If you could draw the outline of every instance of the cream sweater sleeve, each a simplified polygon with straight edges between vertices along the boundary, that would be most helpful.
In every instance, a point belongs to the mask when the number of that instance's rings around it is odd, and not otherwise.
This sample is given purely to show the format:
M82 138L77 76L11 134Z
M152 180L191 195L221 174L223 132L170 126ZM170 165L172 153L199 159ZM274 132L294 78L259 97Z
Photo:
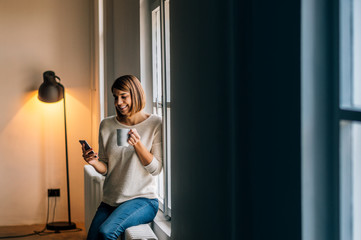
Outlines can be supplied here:
M159 175L162 169L163 164L162 147L163 149L162 134L162 127L161 125L156 129L152 146L150 153L151 152L153 156L153 159L150 164L148 164L145 168L148 172L154 176Z

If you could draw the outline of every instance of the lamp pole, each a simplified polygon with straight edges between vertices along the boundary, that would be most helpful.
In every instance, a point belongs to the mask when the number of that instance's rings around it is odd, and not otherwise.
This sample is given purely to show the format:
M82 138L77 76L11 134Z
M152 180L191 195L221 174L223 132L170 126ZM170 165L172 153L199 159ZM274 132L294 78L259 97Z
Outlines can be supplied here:
M64 86L60 83L58 83L61 88L62 88L63 92L63 101L64 115L64 119L65 137L65 144L66 162L66 169L67 187L67 195L68 213L68 221L70 225L71 223L71 216L70 201L70 197L69 176L68 153L68 149L67 134L67 130L66 111L66 103L65 90Z
M60 231L61 230L65 230L76 229L76 224L71 222L71 215L70 198L69 175L68 150L67 131L66 110L65 87L60 83L60 78L52 71L47 71L43 73L44 81L39 88L39 92L38 97L41 101L50 103L59 101L63 98L64 117L65 143L66 167L67 191L68 218L68 222L55 222L47 223L46 228L50 230ZM59 81L56 81L56 77L59 80Z

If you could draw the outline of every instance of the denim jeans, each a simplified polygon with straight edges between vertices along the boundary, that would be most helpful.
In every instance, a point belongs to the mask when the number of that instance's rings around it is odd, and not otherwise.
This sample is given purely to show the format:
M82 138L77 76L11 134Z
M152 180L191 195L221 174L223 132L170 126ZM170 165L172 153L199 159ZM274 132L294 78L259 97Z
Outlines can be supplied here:
M113 207L107 204L102 202L98 208L96 213L92 221L90 228L88 232L87 240L111 239L116 240L124 232L126 228L137 225L151 222L155 217L158 210L158 204L159 204L157 199L137 198L124 202L117 207Z

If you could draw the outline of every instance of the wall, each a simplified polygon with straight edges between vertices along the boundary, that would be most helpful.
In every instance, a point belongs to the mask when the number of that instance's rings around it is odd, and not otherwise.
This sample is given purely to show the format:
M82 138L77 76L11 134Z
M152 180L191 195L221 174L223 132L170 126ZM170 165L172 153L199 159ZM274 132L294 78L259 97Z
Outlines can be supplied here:
M91 143L91 98L90 83L91 77L90 64L91 54L90 29L92 21L90 13L91 1L87 0L31 0L1 0L0 5L0 44L1 48L0 61L0 107L2 111L0 121L0 150L1 154L0 169L0 210L1 214L0 225L11 225L45 223L47 206L47 188L61 188L61 196L57 204L55 221L67 220L65 158L63 114L62 102L51 104L44 104L37 100L36 91L42 82L42 73L47 70L53 70L61 78L66 91L70 179L72 220L76 222L84 222L83 187L83 162L78 139L88 139Z
M105 0L106 24L106 66L107 70L105 91L107 92L107 115L115 115L114 103L112 92L111 94L110 89L115 79L123 75L129 74L134 75L140 79L140 26L139 5L139 1L129 0L124 0L120 1L114 0Z
M139 0L140 14L140 72L140 77L145 93L146 97L146 101L145 112L152 113L153 111L152 103L153 101L153 86L152 82L153 78L152 73L152 34L151 30L152 25L151 8L151 1L147 0Z

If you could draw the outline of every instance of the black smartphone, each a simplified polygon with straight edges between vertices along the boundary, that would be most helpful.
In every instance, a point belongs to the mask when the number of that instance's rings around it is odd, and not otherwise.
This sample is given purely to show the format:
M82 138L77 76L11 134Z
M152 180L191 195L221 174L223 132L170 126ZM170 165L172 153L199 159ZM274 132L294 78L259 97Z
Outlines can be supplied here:
M91 148L89 144L88 144L86 140L79 140L80 144L83 145L84 143L85 147L85 150L89 150ZM94 151L89 152L92 153L94 153Z

